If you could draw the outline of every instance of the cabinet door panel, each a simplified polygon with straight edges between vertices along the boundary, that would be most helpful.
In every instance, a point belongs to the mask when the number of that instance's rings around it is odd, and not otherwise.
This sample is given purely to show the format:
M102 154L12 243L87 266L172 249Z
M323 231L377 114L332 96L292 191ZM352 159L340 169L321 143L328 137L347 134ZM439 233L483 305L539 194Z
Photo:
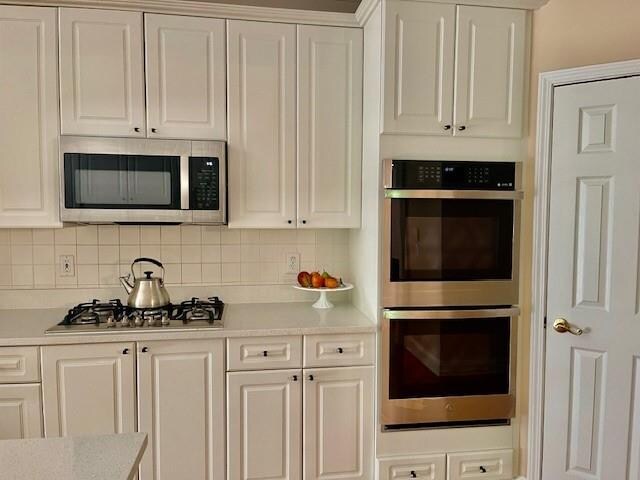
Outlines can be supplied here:
M300 25L298 32L298 226L310 228L326 227L339 228L356 228L360 226L361 208L362 104L363 33L361 29Z
M38 438L42 437L42 406L40 396L40 385L36 384L24 385L0 385L0 440L31 438Z
M43 398L45 423L45 433L46 437L129 433L135 431L135 356L133 343L110 343L104 344L57 346L42 347Z
M0 227L56 227L61 225L59 217L58 138L59 123L57 89L56 8L18 7L3 5L0 10L0 143L2 150L0 157Z
M453 103L455 6L400 0L386 3L385 25L384 98L383 133L443 135L451 135L450 128L453 116Z
M455 124L454 135L477 137L515 138L522 136L526 61L526 11L510 9L466 6L458 6L456 78ZM462 126L466 128L462 131L458 129Z
M147 128L149 137L214 140L226 140L226 91L225 20L206 18L145 14L147 98Z
M138 344L138 373L139 431L149 433L149 444L141 463L141 477L145 480L168 480L182 478L210 480L222 480L224 473L224 347L222 339L208 340L143 342Z
M302 374L300 370L277 370L273 371L235 372L227 374L228 416L227 431L228 467L227 480L260 480L265 479L296 480L301 478L301 459L302 455L301 434Z
M144 136L144 89L143 64L142 13L107 10L60 8L60 29L61 129L63 134L110 136Z
M244 21L228 21L228 58L229 118L228 146L229 158L229 227L284 228L295 225L296 171L296 118L295 25Z
M373 367L347 367L349 368L305 369L304 410L305 480L343 479L343 478L367 480L373 478L374 442L373 394L374 372Z

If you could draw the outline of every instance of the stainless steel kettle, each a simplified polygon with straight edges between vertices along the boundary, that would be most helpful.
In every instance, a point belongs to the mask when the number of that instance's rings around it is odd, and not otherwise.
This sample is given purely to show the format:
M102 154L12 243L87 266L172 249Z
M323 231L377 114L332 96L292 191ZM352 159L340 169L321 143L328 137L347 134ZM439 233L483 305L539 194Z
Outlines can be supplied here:
M131 273L125 276L120 277L121 283L129 295L127 302L129 307L141 309L149 309L160 308L166 306L170 303L170 297L164 285L164 268L161 262L151 258L142 257L134 260L131 265ZM162 278L152 277L152 271L144 271L145 278L136 278L133 270L134 264L142 262L147 262L153 264L162 269Z

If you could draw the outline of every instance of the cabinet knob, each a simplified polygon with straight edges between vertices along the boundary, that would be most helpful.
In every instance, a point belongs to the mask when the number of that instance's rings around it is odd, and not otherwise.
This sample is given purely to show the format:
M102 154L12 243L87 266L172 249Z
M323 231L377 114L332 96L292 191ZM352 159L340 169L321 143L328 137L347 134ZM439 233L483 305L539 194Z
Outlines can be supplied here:
M298 377L297 375L293 375L292 378L293 381L296 382L298 381Z
M458 131L465 131L467 127L463 125L459 126L457 128Z
M444 124L443 129L446 131L450 130L453 127L450 125L445 125Z
M151 128L151 132L153 133L157 133L157 129L155 128Z
M302 220L301 222L302 224L306 224L308 222L306 220Z
M268 355L268 351L266 350L264 351L263 352L263 357L267 357Z
M134 131L138 133L140 132L140 128L139 127L135 127L134 130Z
M416 472L412 470L411 472L410 470L410 478L417 478L417 476Z
M344 352L342 347L338 347L337 349L337 353L342 354Z
M129 354L129 349L127 348L125 348L122 352L123 355L125 355Z
M141 350L141 352L146 353L149 351L149 348L145 346L145 348L144 346Z
M487 473L487 470L484 466L480 466L479 468L481 473Z
M288 224L292 224L294 222L292 220L288 220L287 222Z
M314 377L313 375L309 375L308 377L309 381L314 381Z

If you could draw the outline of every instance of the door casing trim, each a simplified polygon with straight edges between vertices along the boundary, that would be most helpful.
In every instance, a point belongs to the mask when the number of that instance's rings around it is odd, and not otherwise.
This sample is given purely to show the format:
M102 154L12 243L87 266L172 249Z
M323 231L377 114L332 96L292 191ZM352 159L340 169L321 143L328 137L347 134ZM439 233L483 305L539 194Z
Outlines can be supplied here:
M549 216L553 109L554 89L559 86L640 75L640 60L619 62L544 72L539 75L537 119L536 132L534 206L534 232L533 249L530 359L528 443L527 450L527 480L542 480L543 431L544 419L545 339L544 321L546 312L547 289L548 230Z

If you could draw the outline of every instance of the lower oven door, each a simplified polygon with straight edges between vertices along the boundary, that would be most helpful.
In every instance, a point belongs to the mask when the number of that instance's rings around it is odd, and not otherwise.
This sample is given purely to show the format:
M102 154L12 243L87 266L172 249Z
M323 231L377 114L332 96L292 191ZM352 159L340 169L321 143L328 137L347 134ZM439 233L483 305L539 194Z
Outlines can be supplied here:
M494 308L488 309L444 310L385 310L382 331L383 400L382 405L382 422L383 426L428 424L467 423L511 419L514 413L515 399L516 319L519 314L518 308Z

